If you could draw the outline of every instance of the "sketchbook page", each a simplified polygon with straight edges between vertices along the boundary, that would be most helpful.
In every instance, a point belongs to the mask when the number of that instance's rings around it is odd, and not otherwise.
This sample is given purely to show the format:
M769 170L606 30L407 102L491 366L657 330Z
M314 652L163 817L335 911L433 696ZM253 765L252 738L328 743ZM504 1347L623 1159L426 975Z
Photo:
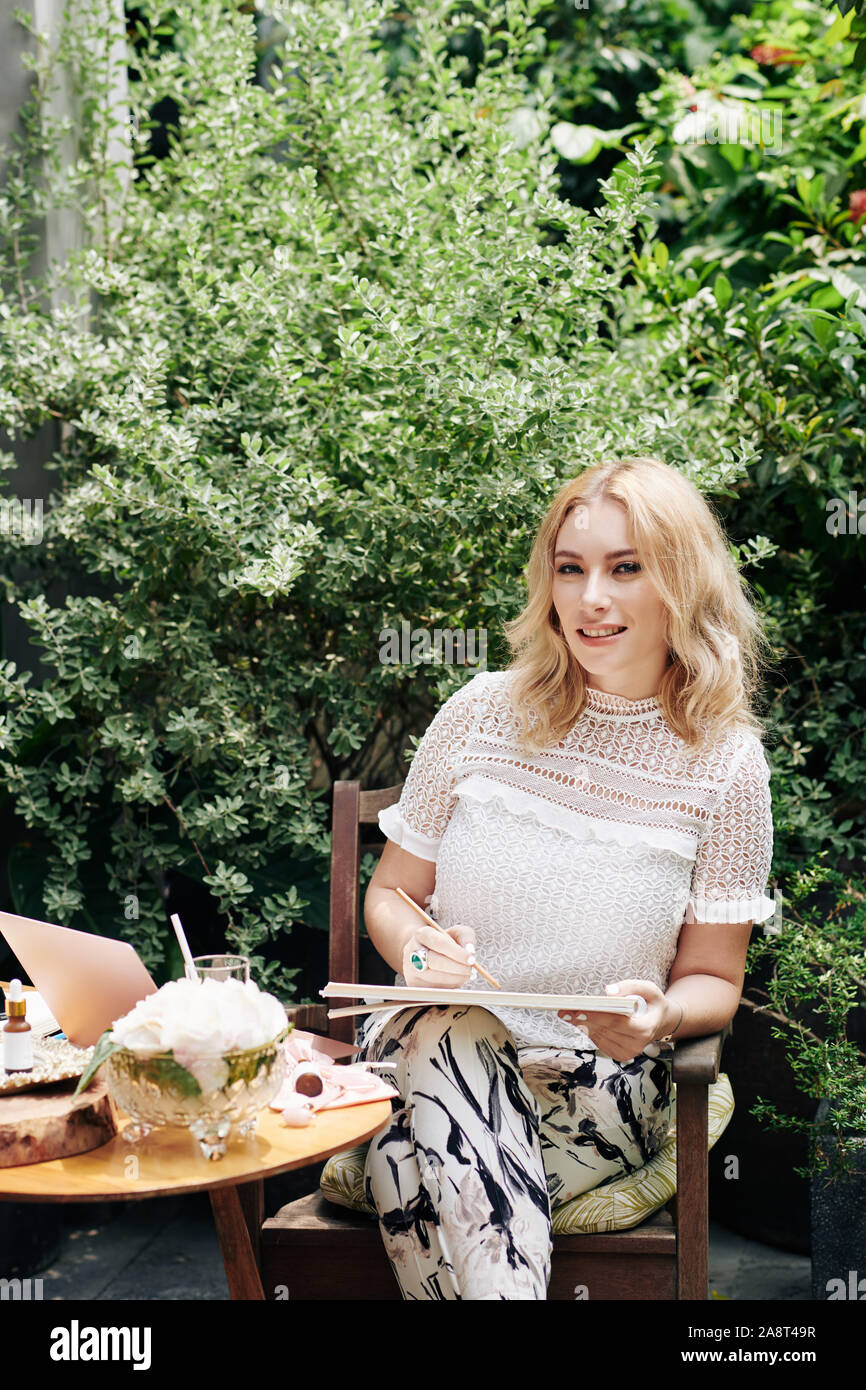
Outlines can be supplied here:
M424 990L418 987L400 986L379 986L330 981L319 993L325 998L359 998L370 1004L381 1002L429 1004L477 1004L485 1007L495 1004L499 1006L547 1010L572 1010L605 1012L629 1016L646 1008L644 1000L637 1001L637 996L598 996L509 992L499 990L435 989Z

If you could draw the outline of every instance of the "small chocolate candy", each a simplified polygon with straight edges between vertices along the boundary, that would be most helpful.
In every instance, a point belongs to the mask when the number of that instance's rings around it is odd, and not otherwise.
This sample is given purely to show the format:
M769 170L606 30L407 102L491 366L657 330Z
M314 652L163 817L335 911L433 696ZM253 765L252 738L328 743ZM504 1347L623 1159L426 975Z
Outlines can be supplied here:
M324 1089L324 1085L321 1075L314 1065L298 1067L293 1080L293 1088L296 1092L308 1096L316 1096L321 1094Z

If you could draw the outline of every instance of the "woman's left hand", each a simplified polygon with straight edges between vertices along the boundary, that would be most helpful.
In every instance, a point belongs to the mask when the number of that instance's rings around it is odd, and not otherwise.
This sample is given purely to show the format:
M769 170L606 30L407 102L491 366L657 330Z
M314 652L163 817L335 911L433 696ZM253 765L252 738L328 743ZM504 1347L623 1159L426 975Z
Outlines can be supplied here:
M653 1040L662 1037L675 1026L679 1010L667 1000L663 992L652 981L630 979L618 981L606 987L605 992L612 995L640 995L647 1001L646 1011L628 1016L588 1010L585 1014L559 1010L559 1017L582 1028L589 1036L600 1052L621 1063L630 1061L640 1054L657 1055L658 1049Z

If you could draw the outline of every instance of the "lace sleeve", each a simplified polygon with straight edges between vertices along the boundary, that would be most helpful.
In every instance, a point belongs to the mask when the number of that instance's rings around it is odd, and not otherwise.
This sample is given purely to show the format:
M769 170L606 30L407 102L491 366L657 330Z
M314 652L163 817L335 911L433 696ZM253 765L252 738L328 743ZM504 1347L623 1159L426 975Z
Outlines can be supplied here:
M453 790L455 760L468 739L478 712L478 699L486 673L479 673L463 687L451 695L432 720L417 747L398 803L379 812L379 825L387 837L399 846L420 858L435 862L440 841L453 812L456 800Z
M765 893L773 852L773 828L768 764L759 740L752 736L745 738L743 748L735 759L731 780L722 794L698 846L685 918L686 922L764 922L774 914L776 905Z

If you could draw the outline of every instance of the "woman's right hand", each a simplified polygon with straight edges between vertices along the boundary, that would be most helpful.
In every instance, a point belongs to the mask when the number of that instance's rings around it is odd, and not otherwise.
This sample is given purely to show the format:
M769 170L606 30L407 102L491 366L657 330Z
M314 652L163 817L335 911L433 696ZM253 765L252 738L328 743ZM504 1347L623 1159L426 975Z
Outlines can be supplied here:
M466 984L471 976L475 960L475 933L471 927L457 925L443 932L419 923L418 927L404 947L402 959L402 974L408 986L457 989ZM427 950L426 968L419 970L410 960L419 945Z

